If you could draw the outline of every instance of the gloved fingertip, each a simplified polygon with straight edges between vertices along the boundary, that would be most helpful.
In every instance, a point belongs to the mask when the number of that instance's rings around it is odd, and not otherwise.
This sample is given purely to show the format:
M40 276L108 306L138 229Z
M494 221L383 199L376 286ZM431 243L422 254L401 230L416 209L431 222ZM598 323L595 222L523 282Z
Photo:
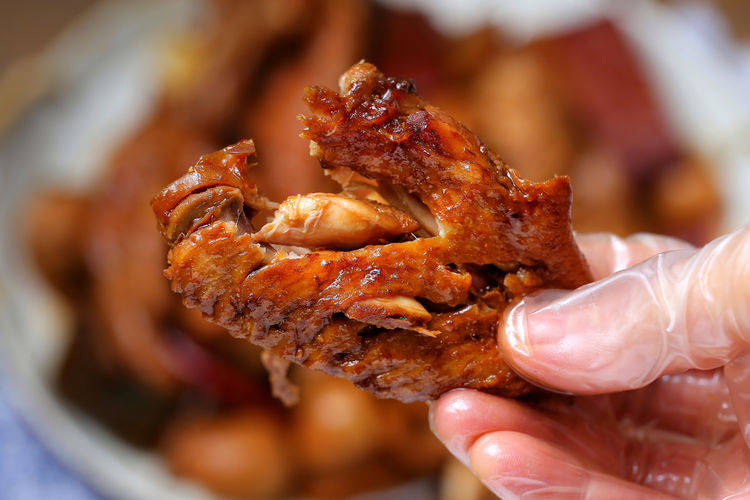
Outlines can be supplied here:
M468 449L471 442L470 431L467 435L466 424L467 415L475 412L471 399L472 391L465 389L455 389L443 395L429 408L429 421L430 429L454 456L465 465L468 465Z
M600 471L586 464L585 459L557 446L524 433L508 431L486 433L473 444L470 454L470 465L478 477L490 490L501 498L586 498L631 499L635 498L662 499L674 498L660 492Z
M518 374L536 384L555 390L559 390L548 375L554 368L546 362L540 364L540 356L544 351L546 346L554 345L562 340L565 334L565 329L558 319L556 315L549 312L548 308L553 307L557 300L565 296L567 292L559 290L548 290L527 297L514 305L507 310L502 321L498 324L498 343L503 353L505 359ZM549 368L540 370L542 366Z
M574 498L585 496L588 473L574 457L539 439L526 434L512 431L499 431L488 433L480 437L471 448L469 460L470 466L477 476L489 489L502 498L535 498L546 493L553 493L548 498L558 498L562 492L575 492Z
M574 291L550 290L528 296L508 309L498 328L498 344L507 363L521 376L540 386L560 392L570 392L578 394L593 394L638 387L650 374L650 362L658 353L659 343L640 341L629 326L637 315L631 313L630 318L618 318L618 311L622 311L625 297L617 287L607 287L605 283L600 282Z
M504 324L501 324L500 334L509 349L527 355L535 345L554 343L560 340L565 332L560 329L555 317L551 310L568 292L561 290L545 290L526 297L511 307L506 311Z

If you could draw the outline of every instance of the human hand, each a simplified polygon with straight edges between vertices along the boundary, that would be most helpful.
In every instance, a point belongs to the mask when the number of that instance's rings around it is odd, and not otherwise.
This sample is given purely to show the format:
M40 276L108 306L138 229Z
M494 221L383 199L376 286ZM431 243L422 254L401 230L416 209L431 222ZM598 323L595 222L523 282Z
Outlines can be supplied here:
M641 234L624 240L608 235L583 235L578 240L598 281L574 291L548 291L526 298L507 313L498 339L507 359L516 370L537 384L572 395L537 395L525 402L508 400L473 391L457 390L446 394L431 407L432 428L445 445L501 498L658 498L666 494L690 498L740 498L750 494L750 355L745 355L750 345L750 225L697 250L675 239Z

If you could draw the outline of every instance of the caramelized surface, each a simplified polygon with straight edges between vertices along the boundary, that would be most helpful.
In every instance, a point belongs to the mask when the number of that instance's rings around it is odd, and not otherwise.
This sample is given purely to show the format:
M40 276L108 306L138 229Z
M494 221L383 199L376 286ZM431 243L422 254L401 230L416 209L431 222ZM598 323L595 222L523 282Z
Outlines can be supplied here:
M195 307L239 337L246 338L284 359L343 377L380 396L410 401L431 399L455 387L470 387L517 397L528 390L528 385L509 370L496 347L495 332L498 315L507 302L540 286L571 288L589 281L589 271L573 240L569 216L571 193L567 178L558 177L539 185L522 180L466 128L438 109L421 100L410 81L387 78L369 63L358 63L341 77L340 92L318 87L308 88L305 98L312 113L304 117L304 137L312 141L311 151L324 167L346 167L390 190L401 189L424 204L437 222L437 235L343 251L319 249L301 255L268 257L270 249L259 244L248 219L268 205L248 179L247 157L254 158L253 142L245 141L203 158L198 165L155 198L153 207L169 241L175 242L173 227L188 227L170 251L167 277L189 307ZM411 312L417 299L426 305L425 314L397 314L407 300ZM197 210L183 210L185 204L195 207L195 193L210 186ZM340 220L343 241L349 233L348 220ZM233 201L242 196L245 210Z

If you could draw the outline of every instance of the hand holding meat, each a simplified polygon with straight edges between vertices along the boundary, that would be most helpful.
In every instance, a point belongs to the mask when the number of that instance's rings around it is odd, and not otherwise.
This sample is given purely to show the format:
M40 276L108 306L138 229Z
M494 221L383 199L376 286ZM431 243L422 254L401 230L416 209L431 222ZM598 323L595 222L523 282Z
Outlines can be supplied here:
M577 239L598 281L571 292L547 291L528 297L508 311L500 340L505 357L514 369L543 386L580 396L546 396L528 405L471 391L455 391L443 396L433 408L433 428L446 445L498 495L510 499L542 494L555 497L596 498L660 498L660 492L684 498L739 498L750 494L750 273L750 225L698 249L675 239L641 234L624 240L610 235L587 235Z

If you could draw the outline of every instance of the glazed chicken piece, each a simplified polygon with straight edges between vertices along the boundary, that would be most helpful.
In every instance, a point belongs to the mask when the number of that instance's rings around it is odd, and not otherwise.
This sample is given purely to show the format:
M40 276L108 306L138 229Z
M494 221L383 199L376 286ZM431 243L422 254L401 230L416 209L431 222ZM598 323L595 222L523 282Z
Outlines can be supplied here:
M247 140L201 159L187 174L160 193L152 203L162 231L171 246L167 276L188 307L199 308L206 317L271 352L273 356L348 379L376 395L408 402L432 399L453 388L467 387L515 397L530 391L530 386L508 368L496 344L498 317L510 301L541 287L574 288L591 280L588 268L574 241L570 224L571 192L568 179L560 176L540 184L523 180L465 127L438 109L421 100L411 81L387 77L368 63L358 63L341 76L339 92L319 87L308 88L304 95L311 112L302 118L313 156L347 185L339 196L307 195L304 199L352 200L371 189L386 203L368 201L344 216L322 217L314 204L293 210L297 197L284 202L269 226L257 230L252 221L272 205L248 178L256 159L254 144ZM368 222L352 231L351 213Z

